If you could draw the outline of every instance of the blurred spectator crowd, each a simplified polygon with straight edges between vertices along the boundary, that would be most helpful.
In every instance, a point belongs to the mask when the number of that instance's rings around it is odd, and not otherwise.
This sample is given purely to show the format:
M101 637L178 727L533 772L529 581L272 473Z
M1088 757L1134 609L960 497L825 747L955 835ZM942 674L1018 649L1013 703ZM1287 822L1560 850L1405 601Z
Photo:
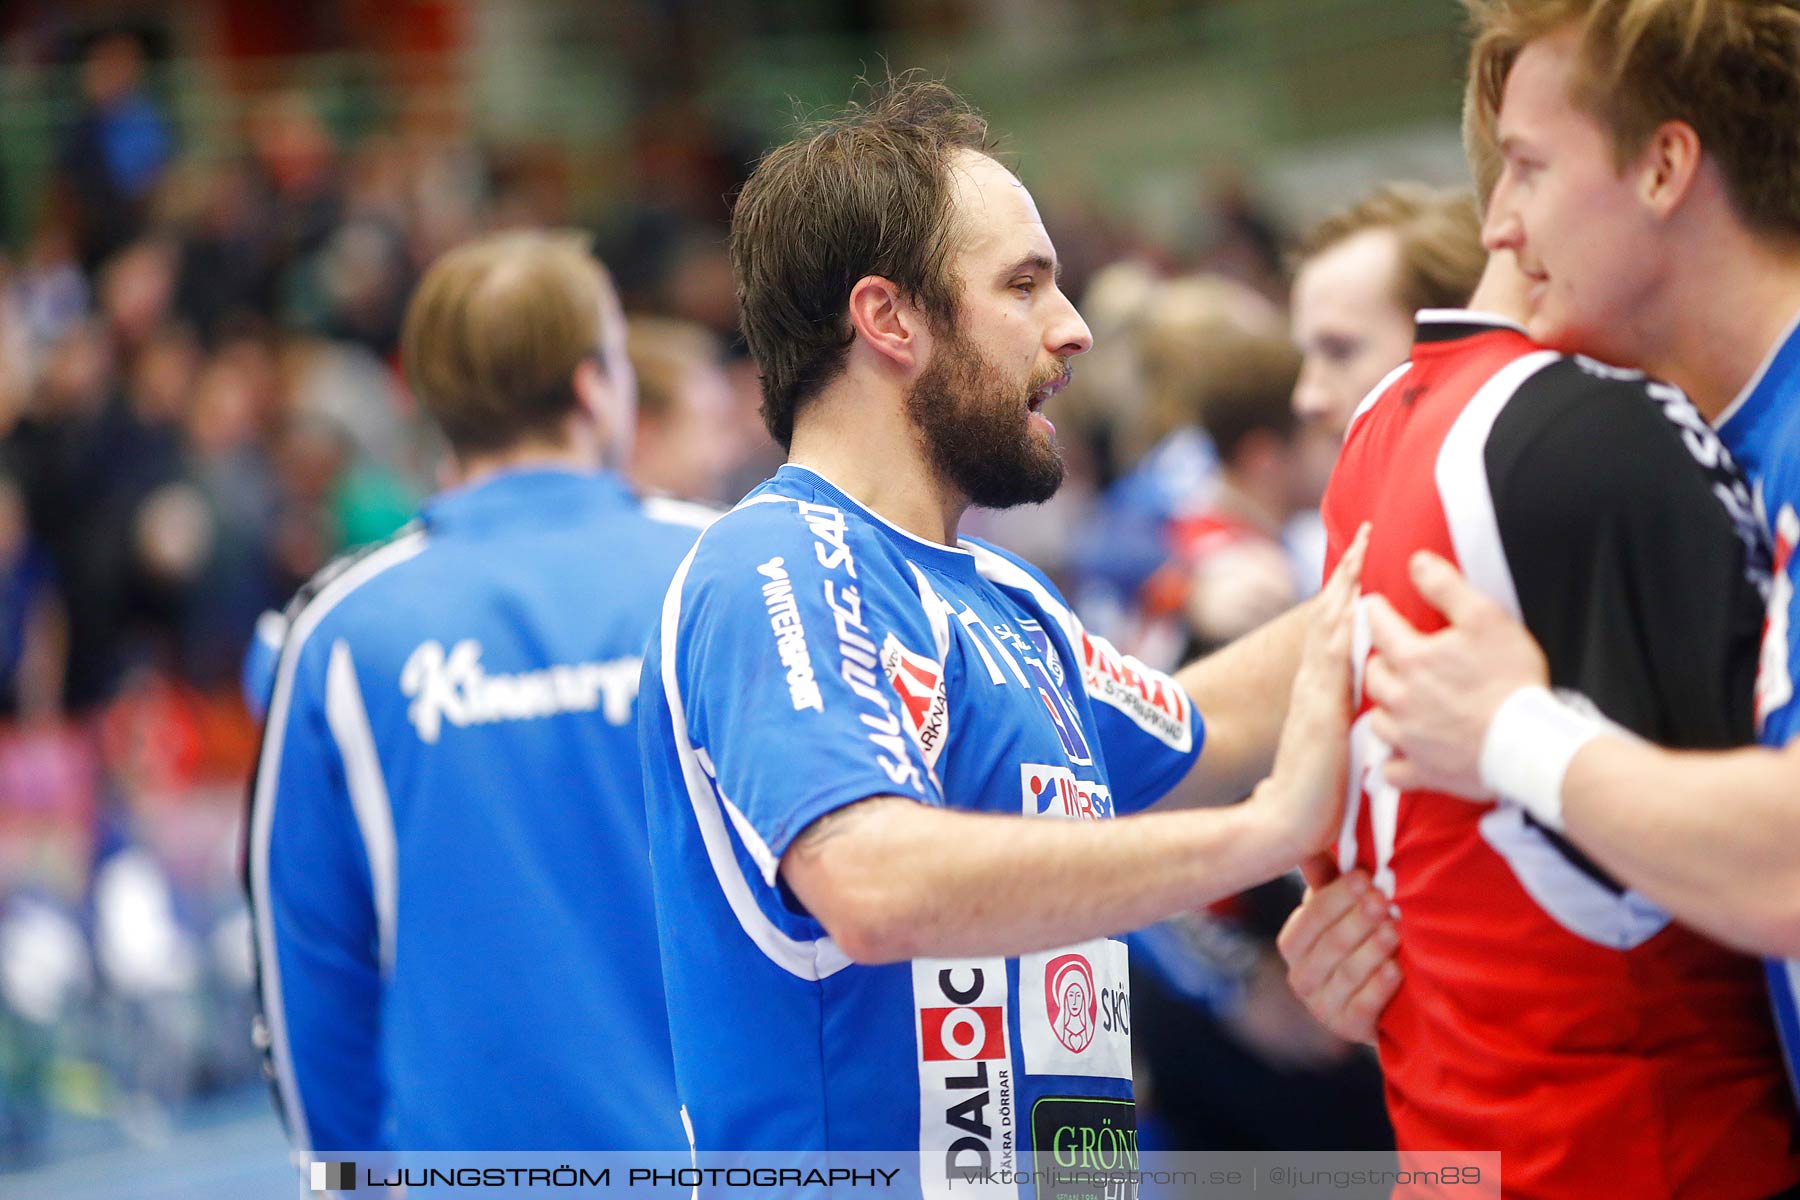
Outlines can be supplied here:
M557 162L495 146L378 133L344 144L298 92L248 107L234 154L189 155L150 83L141 46L123 36L94 40L82 61L83 110L62 134L55 180L23 243L0 256L0 1169L41 1158L52 1113L79 1114L154 1141L190 1097L253 1080L258 1059L247 1037L253 964L238 881L240 817L257 734L238 691L239 666L257 620L338 552L391 534L438 484L441 444L419 418L395 366L399 319L418 272L444 249L478 232L508 225L586 225L625 295L642 411L630 473L641 489L726 504L773 468L776 453L759 426L754 373L738 348L725 229L728 195L755 153L731 140L646 126L631 199L603 213L572 213ZM1195 196L1197 234L1181 247L1148 243L1081 196L1041 196L1072 292L1097 341L1053 411L1070 470L1064 492L1038 509L972 514L964 529L1009 544L1051 571L1094 627L1161 667L1245 633L1316 587L1322 547L1313 513L1349 411L1330 395L1329 365L1288 324L1289 239L1236 181ZM1261 898L1150 936L1140 957L1172 966L1145 987L1144 1013L1169 1004L1180 1038L1139 1037L1176 1077L1232 1072L1246 1055L1276 1074L1353 1072L1345 1094L1374 1107L1376 1128L1347 1131L1347 1144L1381 1137L1374 1065L1309 1025L1267 950L1288 902ZM1280 1134L1193 1111L1187 1137L1272 1145ZM1230 1049L1212 1053L1186 1032L1196 1010ZM1152 1078L1142 1095L1173 1113L1184 1088ZM1293 1135L1316 1148L1326 1126L1314 1122Z

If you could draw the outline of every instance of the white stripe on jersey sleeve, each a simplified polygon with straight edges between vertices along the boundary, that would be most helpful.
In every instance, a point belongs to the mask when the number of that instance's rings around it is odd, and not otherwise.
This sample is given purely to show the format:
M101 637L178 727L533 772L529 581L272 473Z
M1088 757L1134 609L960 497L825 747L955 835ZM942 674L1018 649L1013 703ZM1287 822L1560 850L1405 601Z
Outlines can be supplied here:
M339 638L331 647L326 680L326 720L342 759L351 806L363 841L370 872L378 932L379 960L384 977L391 973L394 960L397 918L397 843L392 808L348 643Z
M670 730L695 818L712 870L731 909L747 936L771 961L799 978L820 981L849 965L851 960L830 937L807 942L787 936L763 913L736 858L722 803L714 778L701 762L700 752L692 743L677 671L677 655L682 595L695 555L707 535L703 534L681 563L665 597L660 630L661 679L672 722ZM741 508L753 503L798 502L782 496L762 496L739 503ZM764 845L761 852L769 858L768 869L774 866L773 856ZM756 843L748 843L756 856Z
M707 505L665 497L646 497L642 503L642 510L647 517L664 523L681 525L702 530L708 527L722 515L721 511Z
M295 1076L281 996L280 970L273 925L273 898L270 891L269 858L283 741L292 701L299 654L318 625L343 598L388 569L410 559L425 549L428 536L421 531L404 535L359 560L333 579L297 614L283 648L271 700L260 766L253 790L249 855L250 888L255 912L263 1010L271 1040L270 1052L281 1104L288 1117L293 1144L291 1154L297 1166L310 1160L310 1133Z

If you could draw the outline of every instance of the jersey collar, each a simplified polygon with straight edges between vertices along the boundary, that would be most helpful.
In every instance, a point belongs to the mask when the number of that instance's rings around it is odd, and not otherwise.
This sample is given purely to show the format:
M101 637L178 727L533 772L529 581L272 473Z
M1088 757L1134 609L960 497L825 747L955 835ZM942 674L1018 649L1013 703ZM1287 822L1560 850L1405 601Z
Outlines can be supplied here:
M949 546L923 538L900 527L854 498L815 469L790 463L779 468L776 478L814 487L839 507L859 514L879 530L909 559L972 580L979 575L973 554L961 544Z
M470 484L456 486L429 499L420 511L428 528L519 520L554 521L568 513L592 511L595 507L622 508L637 506L638 498L617 474L604 471L583 471L561 467L526 467L500 471Z
M1777 426L1787 406L1800 404L1800 315L1797 315L1739 394L1714 422L1716 430L1732 455L1749 474L1758 478L1764 471Z
M1415 340L1419 343L1445 342L1497 331L1506 331L1528 336L1525 329L1517 323L1495 314L1466 309L1421 309L1416 314Z

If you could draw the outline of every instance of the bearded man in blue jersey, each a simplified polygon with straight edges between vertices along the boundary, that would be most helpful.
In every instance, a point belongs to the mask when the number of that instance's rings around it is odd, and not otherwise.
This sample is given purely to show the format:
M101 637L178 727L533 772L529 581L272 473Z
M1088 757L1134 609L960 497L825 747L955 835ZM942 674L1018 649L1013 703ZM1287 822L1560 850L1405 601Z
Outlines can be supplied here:
M1133 1145L1127 957L1116 935L1278 875L1321 848L1336 827L1347 694L1347 605L1361 549L1321 596L1321 620L1288 705L1304 611L1198 671L1164 676L1089 633L1043 574L1005 551L956 534L964 509L1044 501L1064 473L1046 408L1091 337L1057 282L1056 251L1023 184L993 157L984 121L943 85L902 81L765 157L738 199L731 235L745 334L761 372L765 420L790 461L709 530L677 573L646 659L640 711L657 900L678 1084L699 1151L889 1151L910 1156L924 1194L1021 1195L1012 1172L1050 1166L1053 1148ZM1134 816L1164 796L1236 798L1269 771L1275 772L1237 807Z
M636 398L618 302L603 270L575 235L514 233L485 238L451 251L428 270L406 312L401 355L414 396L445 432L460 479L393 540L328 568L290 606L253 793L247 866L257 935L264 1042L297 1161L326 1152L398 1150L651 1150L683 1147L658 965L634 714L641 652L669 579L703 521L692 507L638 499L613 469L627 456Z

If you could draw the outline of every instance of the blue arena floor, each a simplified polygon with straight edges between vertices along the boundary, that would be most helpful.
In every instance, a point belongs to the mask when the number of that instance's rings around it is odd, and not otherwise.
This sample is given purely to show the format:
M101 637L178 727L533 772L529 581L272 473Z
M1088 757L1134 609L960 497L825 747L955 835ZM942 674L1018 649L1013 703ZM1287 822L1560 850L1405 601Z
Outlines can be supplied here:
M258 1086L196 1106L158 1146L124 1145L115 1127L107 1131L104 1147L87 1145L100 1140L96 1131L70 1127L56 1132L53 1163L21 1173L0 1173L0 1196L8 1200L290 1200L299 1195L298 1178L287 1162L285 1141L265 1088Z

